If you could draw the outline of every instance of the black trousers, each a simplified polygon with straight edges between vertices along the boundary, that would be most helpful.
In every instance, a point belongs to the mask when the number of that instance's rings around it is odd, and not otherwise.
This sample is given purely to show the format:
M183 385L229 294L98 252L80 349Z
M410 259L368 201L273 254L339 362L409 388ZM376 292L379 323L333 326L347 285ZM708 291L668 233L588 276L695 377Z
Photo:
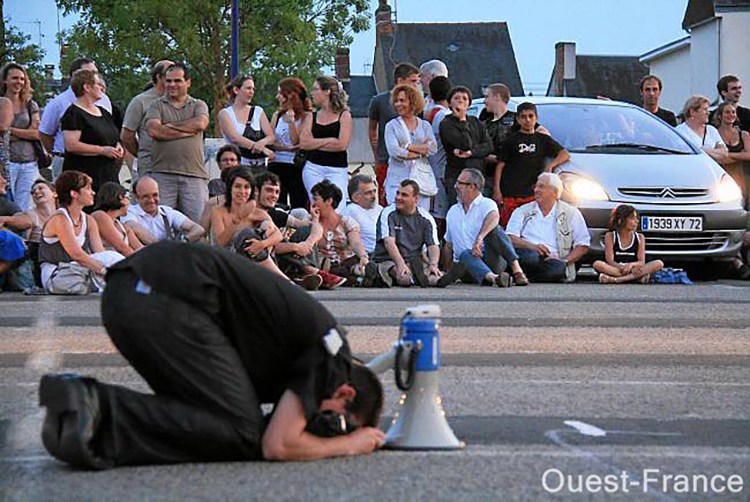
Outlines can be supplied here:
M299 208L307 208L309 203L308 196L302 178L302 172L303 166L297 167L293 164L272 162L268 166L268 170L279 176L281 185L280 190L279 202L283 204L288 204L292 209Z
M262 457L260 442L263 431L263 418L257 395L238 354L220 328L207 314L177 299L152 291L147 294L137 292L138 277L132 271L118 271L110 274L102 300L102 318L107 331L115 346L149 384L155 394L145 394L117 386L97 383L103 404L103 419L94 448L117 465L139 465L201 461L221 461L258 459Z

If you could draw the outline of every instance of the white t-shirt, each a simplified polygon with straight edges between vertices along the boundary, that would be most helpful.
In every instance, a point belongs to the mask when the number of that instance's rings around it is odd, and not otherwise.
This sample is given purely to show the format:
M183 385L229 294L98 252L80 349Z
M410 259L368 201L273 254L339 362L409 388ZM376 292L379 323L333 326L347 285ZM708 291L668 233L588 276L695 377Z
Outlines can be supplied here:
M447 214L446 219L447 231L446 229L445 240L451 243L453 251L453 261L458 263L460 254L466 250L471 250L473 246L485 220L490 213L498 211L496 203L491 199L485 197L480 194L470 205L468 212L465 212L463 205L460 201L451 207Z
M523 227L524 216L519 207L513 212L506 229L506 233L523 239L534 244L543 244L550 249L552 258L559 258L557 244L557 223L556 218L557 202L545 217L536 202L532 202L535 206L535 213ZM573 246L590 246L590 235L581 211L577 209L570 225L573 239Z
M687 123L683 123L675 127L677 131L681 132L686 139L697 148L707 147L712 149L716 147L717 143L723 146L726 146L717 129L712 126L707 124L705 127L705 133L703 137L700 136L687 125Z
M376 203L371 209L367 209L363 208L357 204L352 202L347 205L341 212L342 216L349 216L358 222L360 226L360 232L361 240L368 254L374 251L376 244L376 231L378 219L383 208Z
M148 230L158 241L165 240L167 236L163 215L166 216L167 221L173 230L177 231L181 230L183 224L188 218L180 212L166 205L158 205L159 211L156 216L152 216L144 211L140 205L130 205L126 216L122 218L123 224L133 220L138 223Z

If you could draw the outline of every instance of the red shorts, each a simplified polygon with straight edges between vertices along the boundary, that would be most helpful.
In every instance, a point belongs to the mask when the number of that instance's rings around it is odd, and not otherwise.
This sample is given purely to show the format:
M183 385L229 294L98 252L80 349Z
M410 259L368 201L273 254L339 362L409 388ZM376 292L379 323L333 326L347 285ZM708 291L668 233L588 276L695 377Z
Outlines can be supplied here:
M501 208L500 223L503 228L506 228L509 220L513 212L516 208L529 202L533 202L536 198L533 196L526 197L503 197L503 207Z
M388 166L388 162L375 162L375 171L378 193L379 204L384 207L388 205L386 201L385 186L384 187L385 180L387 176Z

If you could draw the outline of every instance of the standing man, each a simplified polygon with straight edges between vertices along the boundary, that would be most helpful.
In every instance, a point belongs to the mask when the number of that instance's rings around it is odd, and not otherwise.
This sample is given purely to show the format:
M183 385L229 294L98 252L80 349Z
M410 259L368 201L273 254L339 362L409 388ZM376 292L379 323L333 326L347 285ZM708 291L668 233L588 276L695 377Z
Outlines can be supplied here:
M378 223L377 242L372 261L378 264L384 282L389 286L395 280L398 285L406 287L416 284L422 287L435 286L442 275L438 267L440 254L436 224L429 212L418 205L420 190L419 186L415 181L407 179L401 182L396 194L395 203L385 208L381 213ZM423 247L427 250L426 262L423 254ZM391 281L385 281L389 276Z
M517 121L521 129L505 138L498 153L498 161L494 176L493 198L501 210L500 224L505 228L515 208L534 200L534 185L541 172L549 172L568 161L570 157L569 153L549 135L535 130L538 116L534 103L524 102L517 107ZM550 157L554 158L545 165L546 160Z
M717 89L724 102L728 102L734 105L737 113L737 118L735 125L742 130L750 132L750 109L740 106L739 101L742 94L742 86L739 78L733 75L727 75L720 78L717 84ZM711 116L710 122L714 124L715 114L715 110Z
M659 107L659 101L662 90L662 82L656 75L647 75L641 79L639 86L641 96L643 101L642 108L652 113L673 127L677 127L677 121L673 112Z
M430 88L430 83L433 78L439 76L448 78L448 67L441 61L436 59L425 62L419 67L419 74L421 86L425 96L425 104L424 117L428 117L436 101L432 98Z
M373 97L370 103L369 112L369 123L368 134L375 161L375 171L378 187L379 201L381 205L386 205L385 188L384 184L387 176L389 154L386 149L385 138L385 125L398 115L392 108L390 102L390 91L385 91ZM393 75L395 86L406 84L418 89L419 81L419 70L414 65L407 63L400 63L395 66Z
M144 92L134 97L130 102L126 110L120 138L122 144L130 154L137 158L136 167L133 171L140 177L148 173L151 166L151 149L152 139L147 131L145 118L147 110L153 102L164 96L166 86L165 73L167 68L173 64L170 60L162 60L154 65L151 74L152 87Z
M563 182L557 174L545 172L539 176L534 189L535 200L518 208L513 214L508 224L507 233L516 250L521 265L532 282L574 282L576 277L576 263L587 254L590 243L590 235L583 216L579 209L561 200Z
M61 120L67 110L77 99L71 88L69 87L45 106L39 127L40 139L47 151L53 154L52 172L53 180L59 175L62 170L65 150L62 130L60 126ZM98 69L92 60L81 56L73 61L69 69L69 79L79 69L91 70L96 73ZM112 114L112 105L107 95L103 95L94 105L103 107Z
M50 455L79 468L100 470L118 466L213 461L273 460L278 461L309 460L370 453L384 444L384 433L377 429L383 402L382 387L376 375L352 357L344 328L314 298L282 278L240 256L201 245L162 243L144 249L109 269L102 304L102 321L114 345L153 388L153 393L143 393L76 375L44 375L40 385L40 402L47 410L41 438ZM265 419L260 404L275 404L270 421Z
M519 260L512 243L499 225L499 212L494 201L481 195L485 179L478 169L469 168L462 171L457 180L458 203L451 207L447 215L447 229L445 237L444 256L445 269L449 270L457 264L465 265L473 282L477 284L494 284L500 287L508 287L514 284L525 287L529 282L520 266ZM505 271L509 264L514 277L512 277Z
M342 211L342 215L348 215L359 223L360 227L360 238L368 254L372 254L376 245L376 233L378 219L383 208L377 202L377 189L372 178L368 176L359 174L352 177L349 182L348 187L349 196L351 201Z
M147 132L153 139L151 150L151 175L159 183L163 202L167 205L179 210L194 222L200 220L204 204L208 197L208 174L204 165L203 132L209 125L208 108L205 102L187 95L191 84L189 71L183 63L176 63L169 66L165 73L167 95L155 100L150 106L145 116Z

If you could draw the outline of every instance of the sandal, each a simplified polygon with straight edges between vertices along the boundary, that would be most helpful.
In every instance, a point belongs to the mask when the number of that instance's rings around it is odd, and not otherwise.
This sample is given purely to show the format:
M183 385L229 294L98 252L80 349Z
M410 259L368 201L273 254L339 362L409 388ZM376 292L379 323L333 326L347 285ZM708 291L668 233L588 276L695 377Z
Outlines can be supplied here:
M602 272L599 276L599 282L603 284L617 284L617 278L603 273Z

